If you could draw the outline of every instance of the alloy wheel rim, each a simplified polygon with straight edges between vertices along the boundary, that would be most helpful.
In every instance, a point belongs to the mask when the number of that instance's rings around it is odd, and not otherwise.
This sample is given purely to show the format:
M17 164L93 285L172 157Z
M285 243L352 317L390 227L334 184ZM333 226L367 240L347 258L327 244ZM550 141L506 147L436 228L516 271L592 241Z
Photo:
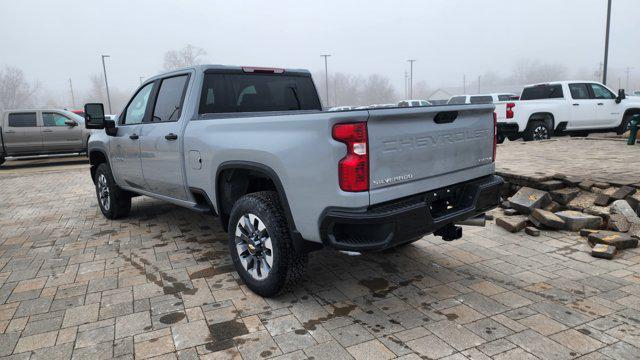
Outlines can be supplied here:
M243 267L251 277L257 280L263 280L268 276L273 265L273 251L272 242L266 227L260 218L255 215L250 213L245 213L238 221L236 225L235 238L236 250L240 261Z
M535 140L544 140L549 138L549 136L547 128L543 126L539 126L534 129L533 136Z
M107 211L110 209L110 194L109 189L106 178L104 174L100 174L98 178L98 197L101 205L104 210Z

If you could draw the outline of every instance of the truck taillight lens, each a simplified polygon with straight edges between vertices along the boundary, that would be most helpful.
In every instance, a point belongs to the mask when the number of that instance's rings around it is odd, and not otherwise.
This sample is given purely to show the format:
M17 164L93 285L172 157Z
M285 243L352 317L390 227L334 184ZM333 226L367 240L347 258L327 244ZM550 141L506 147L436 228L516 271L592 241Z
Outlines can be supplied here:
M493 142L493 156L492 161L495 162L497 149L498 130L497 121L497 115L495 111L493 114L493 117L494 133Z
M514 116L513 108L515 107L515 103L511 103L506 103L506 118L509 119L513 118Z
M339 183L340 187L343 191L356 192L367 191L369 188L369 167L367 127L366 122L359 122L355 123L343 123L334 125L332 132L332 137L336 140L343 143L347 146L347 155L340 160L338 165Z

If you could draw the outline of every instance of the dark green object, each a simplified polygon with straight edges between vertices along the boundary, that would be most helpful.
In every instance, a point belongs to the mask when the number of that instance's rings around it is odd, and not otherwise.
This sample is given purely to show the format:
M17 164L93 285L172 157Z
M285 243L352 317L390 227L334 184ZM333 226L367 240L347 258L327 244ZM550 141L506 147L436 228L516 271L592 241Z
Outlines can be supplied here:
M632 118L630 122L630 132L628 140L627 145L634 145L636 142L636 136L638 131L638 127L640 123L640 114L635 114Z

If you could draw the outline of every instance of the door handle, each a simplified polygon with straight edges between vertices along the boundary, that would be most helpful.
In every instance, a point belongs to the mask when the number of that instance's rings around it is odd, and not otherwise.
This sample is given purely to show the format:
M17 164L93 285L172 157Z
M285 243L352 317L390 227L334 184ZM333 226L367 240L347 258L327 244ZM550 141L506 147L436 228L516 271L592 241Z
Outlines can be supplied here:
M49 129L45 129L41 131L43 132L47 132L48 133L49 132L53 132L53 130Z
M574 103L571 105L575 106L579 106L581 104L577 103Z
M597 103L597 105L601 106L605 104L602 103Z
M16 132L12 130L7 130L4 132L8 134L9 133L11 133L12 134Z
M130 139L135 140L139 139L139 136L138 135L134 133L135 134L131 134L129 137Z
M179 136L173 133L168 133L170 134L165 135L165 139L172 141L172 140L176 140L178 137Z

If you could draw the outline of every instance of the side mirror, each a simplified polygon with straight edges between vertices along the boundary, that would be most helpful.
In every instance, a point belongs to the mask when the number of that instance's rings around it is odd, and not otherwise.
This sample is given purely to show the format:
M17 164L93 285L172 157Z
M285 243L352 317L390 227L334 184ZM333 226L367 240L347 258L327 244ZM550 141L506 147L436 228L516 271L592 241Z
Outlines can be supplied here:
M103 104L99 103L88 103L84 105L85 121L85 127L88 129L102 129L106 126L104 126L105 117L104 112L104 108Z
M617 99L616 97L615 102L619 104L620 102L626 98L625 90L623 89L619 89Z
M78 125L78 124L75 120L69 119L64 121L65 125L72 127L74 127Z

